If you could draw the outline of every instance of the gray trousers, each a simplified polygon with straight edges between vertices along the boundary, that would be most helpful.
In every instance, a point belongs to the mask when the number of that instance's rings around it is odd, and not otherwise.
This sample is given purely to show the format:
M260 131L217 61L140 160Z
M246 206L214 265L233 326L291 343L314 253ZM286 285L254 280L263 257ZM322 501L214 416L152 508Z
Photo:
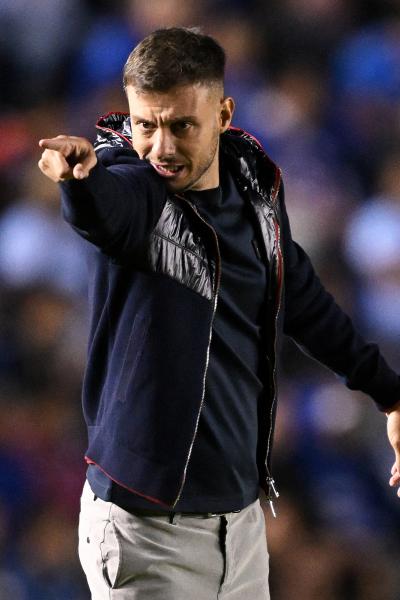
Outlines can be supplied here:
M133 515L114 504L95 497L87 481L82 494L79 527L79 557L94 600L269 600L268 579L268 556L266 540L264 514L258 501L238 513L228 513L216 516L192 516L176 513L173 519L168 516Z

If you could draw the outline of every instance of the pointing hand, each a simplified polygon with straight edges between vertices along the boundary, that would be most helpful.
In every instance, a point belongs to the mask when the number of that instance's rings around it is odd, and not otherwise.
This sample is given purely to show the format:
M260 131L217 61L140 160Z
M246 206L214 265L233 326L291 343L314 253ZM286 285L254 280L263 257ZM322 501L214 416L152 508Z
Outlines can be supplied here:
M92 144L85 138L73 136L60 135L54 138L40 140L39 145L44 151L38 165L41 170L44 174L55 182L65 181L71 179L83 179L88 177L90 170L97 164L97 158Z

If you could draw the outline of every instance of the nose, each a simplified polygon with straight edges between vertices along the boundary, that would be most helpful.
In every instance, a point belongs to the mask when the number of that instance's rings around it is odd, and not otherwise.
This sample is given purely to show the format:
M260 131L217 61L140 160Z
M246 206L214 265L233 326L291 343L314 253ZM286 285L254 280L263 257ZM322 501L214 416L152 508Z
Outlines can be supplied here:
M175 146L174 137L170 130L166 128L159 127L155 133L153 139L153 153L156 158L159 159L171 157L175 155L176 148Z

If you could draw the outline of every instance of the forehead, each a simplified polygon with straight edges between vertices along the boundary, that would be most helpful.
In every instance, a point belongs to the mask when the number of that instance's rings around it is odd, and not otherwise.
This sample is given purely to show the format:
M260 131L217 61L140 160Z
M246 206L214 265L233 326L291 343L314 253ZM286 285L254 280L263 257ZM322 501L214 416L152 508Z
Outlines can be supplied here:
M213 111L219 103L219 96L216 92L214 86L208 86L204 84L188 84L174 87L165 92L149 92L139 91L132 86L127 86L126 90L131 114L145 118L161 116L165 119L174 118L181 116L200 116L209 110Z

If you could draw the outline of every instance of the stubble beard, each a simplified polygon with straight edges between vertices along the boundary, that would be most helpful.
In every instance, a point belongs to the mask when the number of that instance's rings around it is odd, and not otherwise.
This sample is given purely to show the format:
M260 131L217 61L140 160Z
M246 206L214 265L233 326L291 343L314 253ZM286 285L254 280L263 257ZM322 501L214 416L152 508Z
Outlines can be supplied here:
M198 166L197 172L193 178L181 188L177 189L171 189L171 191L176 192L182 192L191 190L196 184L203 176L208 170L211 166L219 149L219 133L215 133L217 134L213 137L213 145L210 152Z

